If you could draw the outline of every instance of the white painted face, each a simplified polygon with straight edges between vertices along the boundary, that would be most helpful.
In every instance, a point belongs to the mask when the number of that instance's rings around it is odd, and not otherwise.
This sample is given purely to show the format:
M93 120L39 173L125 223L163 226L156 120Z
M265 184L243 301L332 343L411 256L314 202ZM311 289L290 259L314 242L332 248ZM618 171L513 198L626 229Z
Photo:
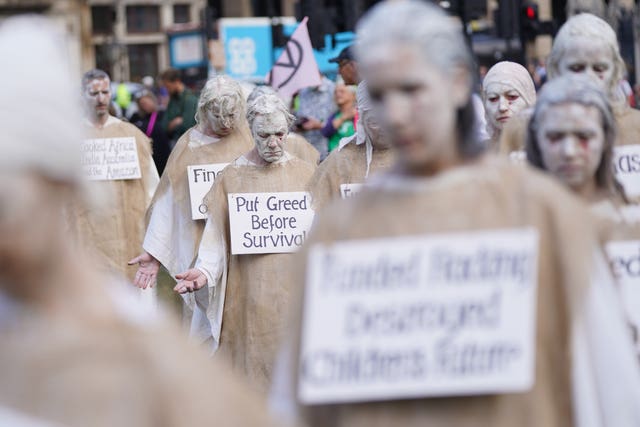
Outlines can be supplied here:
M109 114L109 107L111 99L111 91L109 79L95 79L90 81L85 87L84 98L89 112L99 118Z
M488 85L485 92L484 105L487 119L492 128L501 131L508 120L519 112L527 107L526 101L520 95L518 91L513 88L509 83L500 83L496 82Z
M568 73L583 74L587 75L600 86L600 88L606 92L617 82L612 82L614 74L614 64L611 49L604 41L581 37L573 39L570 45L570 49L567 48L558 65L560 74L563 75Z
M207 112L208 132L221 137L231 134L237 125L239 114L239 110L233 102L231 105L226 105L224 109L217 105L212 106Z
M284 155L284 146L288 132L288 125L285 116L279 112L272 112L274 113L263 115L259 115L252 121L252 132L258 153L263 160L270 163L278 161Z
M468 101L469 90L459 73L453 72L446 74L434 65L427 62L422 51L416 45L387 42L379 45L361 61L360 68L367 84L375 115L381 119L382 128L389 137L396 150L399 164L411 174L432 174L438 171L442 165L456 160L459 156L455 142L456 128L456 110Z
M562 181L574 191L579 191L595 182L595 174L600 164L604 148L604 132L602 128L602 120L599 110L595 107L572 103L552 106L545 111L539 119L540 126L536 134L544 165L551 173Z

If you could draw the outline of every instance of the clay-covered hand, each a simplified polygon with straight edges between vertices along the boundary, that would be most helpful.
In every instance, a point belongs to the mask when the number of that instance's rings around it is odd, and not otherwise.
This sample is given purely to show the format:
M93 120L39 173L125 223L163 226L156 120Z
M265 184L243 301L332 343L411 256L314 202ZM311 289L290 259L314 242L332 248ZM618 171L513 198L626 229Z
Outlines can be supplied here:
M160 267L160 262L147 252L143 252L143 253L129 261L128 265L138 264L138 269L135 276L133 284L141 289L145 289L148 287L152 288L156 285L158 272Z
M183 294L189 292L193 292L207 285L207 279L204 273L198 269L192 268L182 273L175 275L178 282L174 289L177 293Z

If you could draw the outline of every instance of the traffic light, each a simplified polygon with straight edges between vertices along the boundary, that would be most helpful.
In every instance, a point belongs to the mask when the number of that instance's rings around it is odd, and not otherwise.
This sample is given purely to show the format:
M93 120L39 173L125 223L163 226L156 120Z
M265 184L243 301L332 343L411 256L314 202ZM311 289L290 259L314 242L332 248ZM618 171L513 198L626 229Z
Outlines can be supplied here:
M520 19L520 32L523 39L527 41L534 41L540 30L540 25L538 13L538 5L532 1L527 0L521 4Z

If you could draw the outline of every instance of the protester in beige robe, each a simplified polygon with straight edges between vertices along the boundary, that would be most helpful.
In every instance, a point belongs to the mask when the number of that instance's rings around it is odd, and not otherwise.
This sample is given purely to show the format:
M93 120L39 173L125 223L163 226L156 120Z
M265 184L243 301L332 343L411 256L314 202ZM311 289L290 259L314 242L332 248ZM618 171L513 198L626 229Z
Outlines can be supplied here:
M535 105L536 99L536 92L534 83L527 69L517 63L506 61L502 61L491 67L482 81L482 96L488 132L490 136L488 144L491 151L498 152L500 135L505 125L520 112Z
M140 264L134 284L142 288L155 285L160 263L173 276L193 266L205 223L204 219L193 219L188 175L187 170L189 166L213 164L228 164L252 148L253 144L245 117L245 104L240 85L229 78L220 76L207 81L199 99L196 117L197 125L182 135L172 152L148 211L148 226L142 246L145 252L129 262ZM191 335L201 343L212 338L205 314L208 296L204 290L193 295L185 295L185 318L191 325Z
M219 353L225 360L230 360L235 370L244 374L256 389L265 392L268 387L280 333L283 329L290 295L294 284L286 277L292 253L272 253L235 255L231 254L228 195L235 193L266 193L304 191L315 167L285 152L286 135L293 118L282 101L274 95L261 95L249 104L247 116L255 143L254 149L235 161L224 170L207 197L210 212L199 249L196 267L176 276L181 280L174 289L182 294L200 288L208 290L210 296L207 314L214 339L219 341Z
M373 8L358 26L357 56L377 112L393 142L398 160L393 170L352 199L333 203L318 219L308 242L309 251L359 241L365 246L367 239L390 239L403 236L424 236L530 227L539 235L533 383L524 391L385 401L353 401L348 403L304 405L298 400L300 368L300 327L301 312L293 323L297 329L292 357L278 364L288 376L275 375L273 407L289 411L294 400L310 425L335 426L517 426L628 426L640 424L640 374L609 272L588 215L579 201L550 179L502 159L483 157L478 142L470 138L473 116L469 99L472 85L472 60L466 49L462 31L439 9L426 2L385 2ZM303 253L298 280L301 286L309 270ZM378 341L377 348L384 349L384 340ZM334 313L326 313L328 323Z
M343 139L336 150L332 151L322 164L317 169L310 181L309 188L313 198L314 209L319 210L333 199L348 197L357 191L357 186L362 185L367 179L369 175L385 171L392 165L394 154L387 138L380 128L379 121L374 117L371 103L367 91L366 82L362 81L358 86L356 94L359 116L356 135Z
M93 192L106 194L109 199L102 207L78 205L70 209L71 224L83 246L95 252L103 264L112 271L121 274L133 283L135 276L135 268L127 267L127 262L138 253L144 236L144 217L159 180L156 168L152 158L150 140L137 128L110 115L108 111L111 100L110 80L107 74L100 70L91 70L84 74L82 81L83 98L85 102L87 116L84 127L88 138L95 139L123 138L130 137L134 138L137 150L141 179L121 179L94 181L88 182Z
M70 83L74 80L64 34L56 30L58 26L42 18L8 18L0 27L0 54L5 61L0 87L5 95L0 101L4 113L0 118L5 138L0 139L0 204L3 208L0 219L0 362L0 419L7 421L7 413L13 414L9 425L104 426L130 426L149 427L190 425L243 426L278 425L267 417L265 406L224 367L209 360L190 346L166 319L143 312L130 302L132 287L96 271L90 254L79 250L66 230L63 212L67 205L81 199L90 204L96 193L83 179L80 169L80 106L76 104L78 89ZM33 126L34 113L42 126Z
M589 13L581 13L570 18L560 29L554 40L551 53L547 61L547 69L549 81L564 74L584 74L595 80L607 94L615 116L618 129L615 146L638 144L638 135L640 135L640 112L629 107L619 85L625 74L625 65L620 53L616 34L605 21ZM526 139L528 116L523 119L508 123L503 132L500 144L500 152L507 153L523 150Z
M616 122L605 94L589 80L576 76L568 75L559 77L548 83L541 92L540 103L533 114L529 127L527 143L527 158L531 164L552 174L588 203L597 220L604 245L614 242L640 240L640 205L629 202L622 187L615 179L612 168L613 146L616 134ZM639 307L622 293L622 299L630 317L635 318ZM638 337L638 325L632 324L637 348L640 348Z

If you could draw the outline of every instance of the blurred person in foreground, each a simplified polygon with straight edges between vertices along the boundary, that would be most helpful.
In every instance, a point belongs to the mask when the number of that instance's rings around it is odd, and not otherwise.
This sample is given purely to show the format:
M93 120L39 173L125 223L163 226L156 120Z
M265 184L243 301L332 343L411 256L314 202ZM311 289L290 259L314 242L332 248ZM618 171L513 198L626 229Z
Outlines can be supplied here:
M308 210L311 201L298 199L316 167L286 152L287 133L293 119L283 101L272 93L256 97L247 107L247 118L255 144L253 149L237 159L225 168L207 196L207 202L210 209L200 245L195 267L175 276L180 280L174 289L182 294L203 288L209 295L207 315L211 325L211 332L219 348L216 355L230 361L236 371L243 374L258 391L267 393L280 335L284 329L290 296L294 285L288 274L293 255L287 250L281 251L283 235L292 236L295 232L300 238L307 233L299 228L299 218L292 218L297 211ZM239 212L252 212L250 228L234 234L232 215ZM283 213L288 217L284 226L278 214ZM283 200L292 192L296 193L295 199ZM258 200L261 193L268 197L267 202ZM250 252L238 251L250 247ZM267 209L259 210L263 203Z
M416 1L378 3L359 24L356 54L376 112L398 155L394 168L351 199L334 203L318 216L301 259L297 282L305 284L296 325L292 354L283 351L274 382L273 406L281 410L298 409L310 425L325 426L550 426L631 426L640 424L640 372L608 267L584 205L549 177L484 153L483 143L472 138L474 118L471 101L473 63L460 27L433 4Z
M66 232L63 210L78 198L91 198L94 194L83 180L79 162L81 134L78 124L81 116L70 68L63 55L66 45L64 35L55 31L54 26L41 17L8 18L0 26L0 54L7 62L3 69L3 114L1 118L5 138L1 139L0 220L0 340L0 406L5 415L9 411L56 425L73 426L102 426L271 425L262 405L222 367L210 361L190 347L170 323L159 317L153 317L131 305L129 288L93 269L88 254L78 251ZM33 126L34 113L40 122Z
M208 190L215 182L221 169L251 149L253 142L245 117L245 103L240 84L227 76L217 76L207 82L198 101L197 124L182 135L171 154L165 171L147 213L148 222L142 246L144 252L128 262L139 265L134 284L143 289L155 286L160 264L164 266L172 277L192 267L197 257L197 252L202 236L209 207L205 201L206 189L196 204L199 215L194 218L191 188L198 182L205 182ZM190 325L190 334L199 342L208 342L215 349L218 343L217 338L212 342L211 330L205 314L208 301L207 288L194 293L184 295L183 316Z

